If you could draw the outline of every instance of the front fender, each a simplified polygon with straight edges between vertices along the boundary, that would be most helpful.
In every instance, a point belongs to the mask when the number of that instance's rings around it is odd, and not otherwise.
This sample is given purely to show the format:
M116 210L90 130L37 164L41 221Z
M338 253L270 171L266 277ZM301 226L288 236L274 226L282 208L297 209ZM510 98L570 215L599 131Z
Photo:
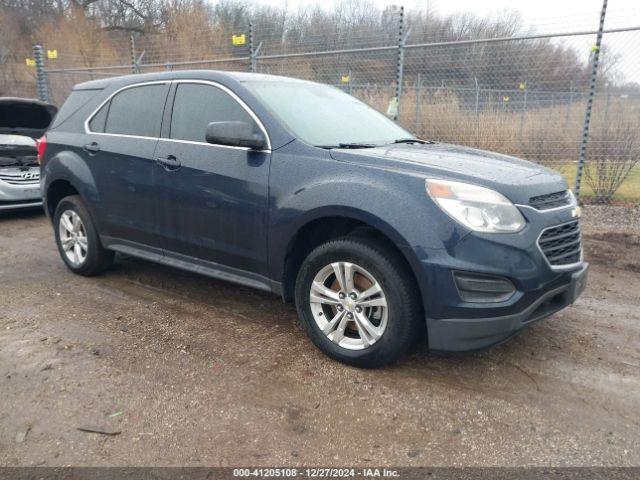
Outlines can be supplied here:
M343 217L355 219L377 229L393 241L406 258L418 280L423 296L426 277L421 267L421 261L457 244L467 233L449 218L428 198L424 184L424 177L418 174L394 171L349 163L333 159L330 155L322 156L315 151L308 154L293 146L273 153L270 179L269 246L271 277L278 280L282 278L288 245L302 227L312 221L328 217Z

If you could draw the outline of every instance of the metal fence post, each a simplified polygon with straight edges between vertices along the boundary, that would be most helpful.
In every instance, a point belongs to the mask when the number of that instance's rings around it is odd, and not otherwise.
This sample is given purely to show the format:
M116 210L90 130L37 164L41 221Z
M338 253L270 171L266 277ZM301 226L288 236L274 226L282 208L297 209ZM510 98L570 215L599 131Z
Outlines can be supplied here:
M398 43L398 51L396 73L396 87L395 92L396 108L393 118L395 122L399 119L401 102L403 75L405 42L404 29L404 6L400 6L399 13Z
M249 46L250 68L250 72L256 73L255 54L254 49L253 26L252 22L249 22L248 26L249 32Z
M36 69L36 82L38 99L44 102L49 102L49 94L47 82L47 77L44 62L44 50L41 44L34 44L32 46Z
M419 127L421 123L421 100L422 81L420 72L417 74L416 87L415 86L416 91L415 94L416 98L415 115L415 134L417 134Z
M589 129L595 92L598 67L599 63L600 49L602 41L604 24L608 0L603 0L602 10L601 11L598 31L596 40L596 44L593 48L593 61L586 107L582 136L580 144L579 156L577 168L574 195L579 202L581 183L585 160L585 154L589 136Z
M520 148L523 149L524 147L524 134L525 118L527 110L527 98L528 90L527 83L525 80L523 91L523 98L520 115L519 139L520 143ZM523 154L522 150L520 153Z
M480 91L477 76L474 76L475 88L475 97L474 114L476 122L477 123L478 122L479 110L479 103Z
M256 73L258 69L257 68L258 57L262 46L262 41L255 48L254 40L254 36L253 25L250 21L249 26L249 45L250 67L250 72Z
M136 59L135 45L135 41L132 33L130 36L130 51L131 61L132 73L135 74L139 73L138 71L138 67Z
M480 95L480 89L478 81L477 76L474 76L475 90L475 101L474 110L475 132L475 137L476 147L480 147L480 121L479 117Z

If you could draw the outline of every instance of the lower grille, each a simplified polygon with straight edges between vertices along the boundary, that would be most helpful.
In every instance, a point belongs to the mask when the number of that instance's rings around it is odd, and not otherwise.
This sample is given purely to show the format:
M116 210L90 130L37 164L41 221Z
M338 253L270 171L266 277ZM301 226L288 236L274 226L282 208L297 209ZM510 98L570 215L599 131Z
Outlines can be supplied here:
M548 228L543 231L538 240L538 245L551 266L564 266L574 264L581 261L581 234L579 221L575 220L558 226Z
M503 277L463 272L454 272L454 279L461 299L466 302L487 303L502 302L507 300L512 297L516 290L511 281Z

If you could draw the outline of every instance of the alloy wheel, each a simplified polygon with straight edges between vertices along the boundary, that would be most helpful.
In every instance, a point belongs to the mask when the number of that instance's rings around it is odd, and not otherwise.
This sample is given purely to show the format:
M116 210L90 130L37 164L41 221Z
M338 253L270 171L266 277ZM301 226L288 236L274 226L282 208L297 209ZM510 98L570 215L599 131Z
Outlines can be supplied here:
M85 227L79 215L74 210L67 210L62 213L59 222L59 236L62 249L68 261L74 266L79 266L83 264L87 258L88 248L88 241Z
M380 284L371 273L362 267L350 262L334 262L321 269L314 278L310 290L309 296L311 311L317 325L326 337L334 343L346 349L359 350L367 348L379 341L386 329L388 318L388 308L386 296Z

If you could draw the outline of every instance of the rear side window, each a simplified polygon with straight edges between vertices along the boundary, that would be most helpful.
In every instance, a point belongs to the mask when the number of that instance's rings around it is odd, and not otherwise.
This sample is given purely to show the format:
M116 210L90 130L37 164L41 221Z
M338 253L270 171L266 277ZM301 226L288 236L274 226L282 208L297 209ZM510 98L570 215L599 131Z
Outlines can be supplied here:
M154 84L125 89L114 96L111 100L106 116L105 133L152 137L159 137L165 101L168 88L168 84ZM100 110L97 116L104 114ZM99 123L95 126L99 128Z
M182 83L177 86L173 107L170 132L170 138L191 141L205 142L206 127L210 122L227 121L244 121L253 126L254 131L258 131L258 126L249 114L231 95L219 88L210 85Z

